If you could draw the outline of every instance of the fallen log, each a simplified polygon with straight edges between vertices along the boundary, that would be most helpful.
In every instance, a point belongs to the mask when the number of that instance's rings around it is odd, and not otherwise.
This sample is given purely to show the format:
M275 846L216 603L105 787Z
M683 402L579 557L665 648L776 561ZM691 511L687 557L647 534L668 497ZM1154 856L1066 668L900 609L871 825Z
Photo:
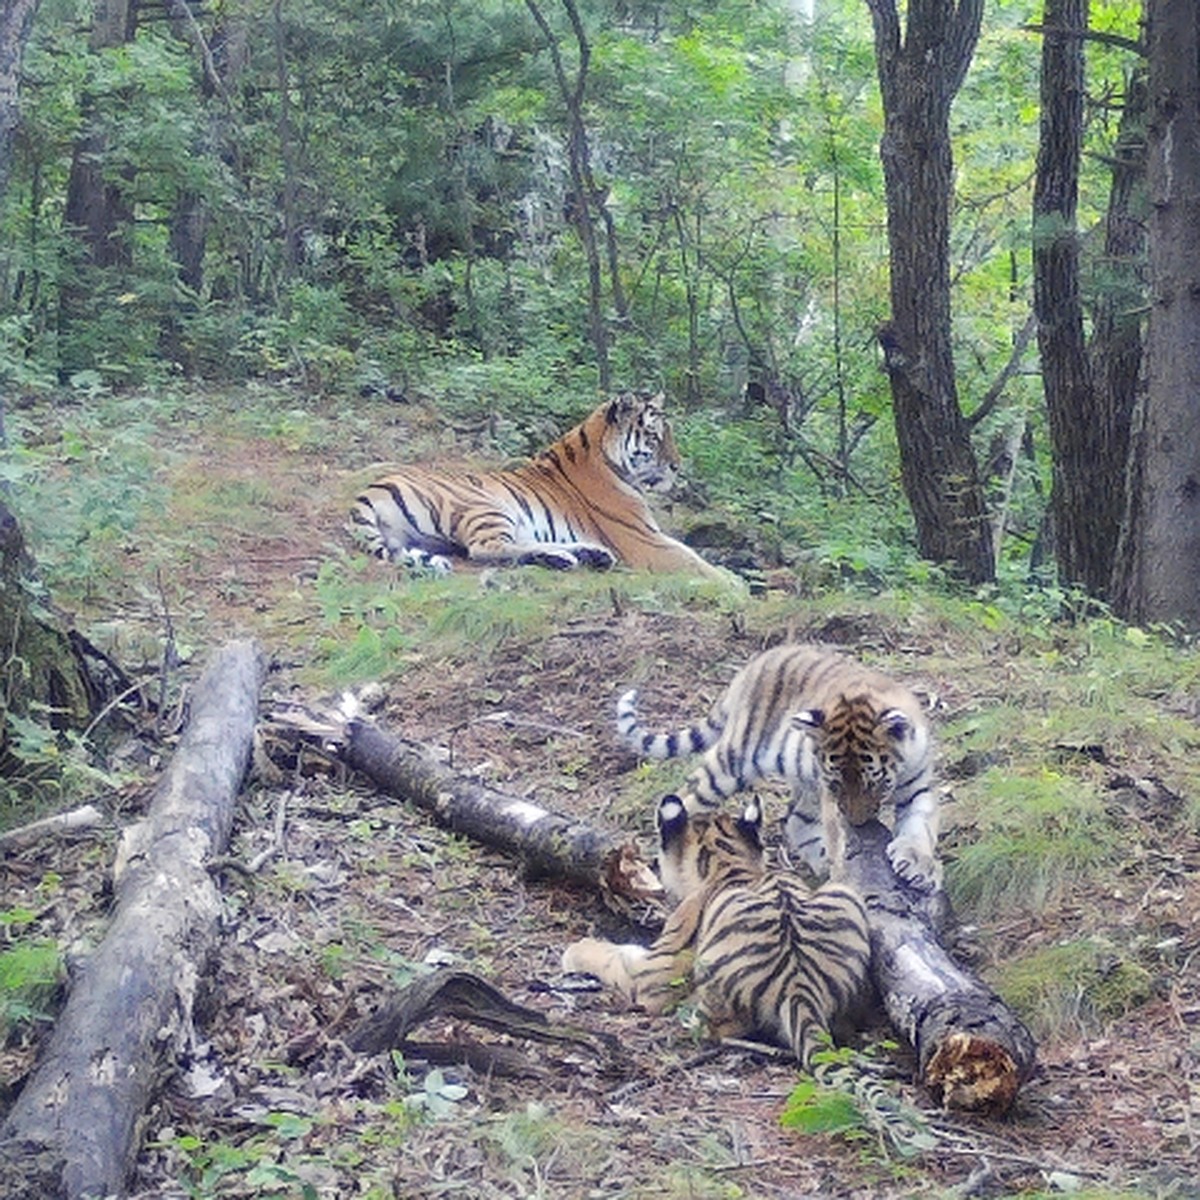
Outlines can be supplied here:
M613 906L624 911L630 902L656 901L663 891L656 877L629 840L458 775L442 764L428 746L392 736L368 721L353 717L347 722L337 750L345 764L363 773L385 792L418 805L450 830L518 857L532 875L547 875L599 888Z
M916 1051L918 1079L938 1103L949 1109L998 1115L1006 1111L1035 1066L1036 1044L1028 1029L994 992L950 957L937 938L937 923L943 895L924 896L897 879L884 853L892 833L876 820L848 829L844 879L857 888L866 900L872 948L872 974L889 1019Z
M192 1003L197 982L217 935L219 897L205 864L228 845L235 802L250 755L265 663L255 642L232 642L215 655L193 690L189 720L170 764L157 788L146 819L126 832L117 855L114 915L106 936L81 969L38 1064L0 1130L0 1194L11 1198L104 1197L122 1194L138 1150L139 1122L165 1066L192 1037Z

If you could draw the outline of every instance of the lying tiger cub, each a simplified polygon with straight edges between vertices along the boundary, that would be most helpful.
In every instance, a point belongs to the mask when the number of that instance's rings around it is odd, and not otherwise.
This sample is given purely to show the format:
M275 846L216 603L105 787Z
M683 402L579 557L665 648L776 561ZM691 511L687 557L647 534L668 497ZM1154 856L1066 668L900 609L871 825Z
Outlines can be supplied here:
M793 798L784 829L789 843L816 873L841 864L846 822L856 826L880 815L884 803L895 808L894 836L886 851L896 875L921 890L937 889L942 869L936 857L938 798L932 787L932 737L918 698L903 684L822 646L791 644L769 649L744 666L704 720L671 733L648 733L638 721L636 689L626 692L617 703L618 732L628 746L651 759L705 752L683 789L683 802L690 812L705 811L764 777L780 777L792 784Z
M652 947L613 944L587 937L568 946L561 959L564 971L593 974L650 1012L660 1012L692 994L711 1035L718 1038L762 1034L791 1049L802 1066L809 1067L813 1052L866 994L870 954L866 914L860 896L846 885L828 884L812 892L792 873L771 871L764 864L758 804L751 804L739 819L725 813L690 816L678 796L666 796L658 809L660 871L667 894L679 901Z
M407 466L369 486L356 498L350 521L363 535L371 551L382 558L440 559L435 565L445 569L451 556L485 564L532 564L565 569L582 565L603 569L617 563L658 572L686 572L710 578L725 578L724 573L660 529L641 492L669 490L681 463L662 407L663 395L626 392L599 407L579 425L527 463L513 470L442 472Z

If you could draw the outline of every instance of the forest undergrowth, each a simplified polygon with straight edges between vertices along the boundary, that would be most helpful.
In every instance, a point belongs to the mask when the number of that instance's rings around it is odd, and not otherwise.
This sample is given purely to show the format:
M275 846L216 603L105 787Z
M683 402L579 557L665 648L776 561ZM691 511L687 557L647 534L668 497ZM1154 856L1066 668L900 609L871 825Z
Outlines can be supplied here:
M15 501L54 597L105 651L175 701L216 645L234 634L260 637L274 663L262 702L327 703L345 689L382 684L381 724L444 750L453 768L545 806L635 835L649 852L655 799L683 779L687 764L640 765L615 742L614 698L634 682L655 725L698 716L755 651L784 637L828 641L907 680L930 705L940 746L947 889L960 921L953 948L1018 1010L1039 1039L1039 1069L1005 1120L968 1120L931 1110L886 1027L866 1029L863 1041L896 1069L888 1087L920 1116L920 1150L907 1156L879 1139L855 1102L822 1094L795 1123L797 1073L787 1062L743 1048L712 1053L683 1015L649 1018L604 995L563 989L557 957L573 937L630 933L597 897L523 872L500 854L453 837L312 753L292 765L260 763L244 792L231 854L262 863L253 877L226 873L224 935L200 1002L194 1052L151 1109L134 1187L137 1196L854 1197L1001 1195L1200 1197L1194 1167L1200 1152L1200 654L1173 631L1135 629L1015 580L985 592L956 591L877 534L890 520L815 496L776 504L768 538L726 480L708 483L708 507L663 511L666 526L723 529L713 556L756 562L753 592L624 572L560 575L534 569L413 578L360 555L341 529L346 504L382 461L495 456L487 427L455 427L424 406L370 398L335 404L250 388L238 393L110 397L23 414L41 439L14 460ZM142 810L156 771L172 750L168 722L128 710L98 757L61 738L30 746L31 775L10 788L0 825L90 800L106 813L102 829L8 854L0 863L0 1111L9 1106L62 999L66 964L102 936L116 833ZM579 1054L521 1045L529 1069L513 1077L394 1057L356 1058L343 1039L389 988L447 963L472 971L548 1016L617 1035L628 1054L619 1072ZM446 1020L421 1031L427 1041L477 1040L480 1032ZM851 561L856 530L874 528L863 561ZM765 791L769 821L782 801Z

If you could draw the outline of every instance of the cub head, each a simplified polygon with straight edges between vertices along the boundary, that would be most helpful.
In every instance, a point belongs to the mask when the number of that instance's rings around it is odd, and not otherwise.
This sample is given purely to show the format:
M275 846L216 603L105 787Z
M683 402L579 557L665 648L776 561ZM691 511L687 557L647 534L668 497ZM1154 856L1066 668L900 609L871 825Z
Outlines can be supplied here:
M669 896L678 901L710 884L734 867L761 868L763 859L761 836L761 810L756 800L751 802L740 817L721 812L689 813L678 796L668 795L661 801L658 811L659 847L658 862L662 883Z
M924 725L899 708L882 708L867 695L854 697L841 697L828 709L808 709L793 714L792 723L811 737L822 782L850 822L856 826L878 816L881 804L890 797L905 772L905 765L925 757L927 736Z
M680 460L663 407L664 393L623 392L593 414L593 419L601 426L599 438L605 459L621 479L643 491L669 491L680 468ZM592 433L590 420L585 426L585 432Z

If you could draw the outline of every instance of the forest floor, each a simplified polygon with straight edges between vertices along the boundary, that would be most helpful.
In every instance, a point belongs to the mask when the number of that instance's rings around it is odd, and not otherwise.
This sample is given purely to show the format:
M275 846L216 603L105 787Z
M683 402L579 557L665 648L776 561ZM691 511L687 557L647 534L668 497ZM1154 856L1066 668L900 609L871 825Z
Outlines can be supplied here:
M1074 874L1023 902L968 906L958 948L988 980L1031 950L1096 937L1113 946L1113 970L1135 957L1148 985L1125 1010L1097 1018L1070 1001L1053 1019L1029 1012L1040 1039L1038 1070L1003 1120L940 1114L907 1078L903 1049L880 1051L900 1068L891 1089L926 1115L930 1146L907 1158L862 1129L802 1135L779 1122L798 1075L789 1063L742 1047L712 1053L679 1017L650 1017L603 993L564 989L558 965L564 944L589 932L624 938L631 932L595 896L559 881L527 878L511 859L441 831L424 815L310 753L295 770L257 772L246 787L230 852L247 861L282 837L254 881L227 873L224 936L197 1006L197 1045L149 1111L132 1194L144 1197L201 1196L671 1198L931 1197L1055 1194L1200 1198L1200 846L1194 798L1156 808L1129 782L1145 775L1172 780L1168 759L1099 737L1079 739L1080 770L1099 793L1122 850L1106 871ZM454 769L559 811L638 836L649 854L652 802L686 767L640 767L613 736L614 697L636 681L650 723L666 725L701 714L741 663L766 643L787 637L833 642L905 678L932 701L939 726L955 731L1022 697L1031 672L1045 670L1045 634L1023 638L946 618L936 605L848 595L728 599L615 572L606 582L512 571L455 581L404 580L346 547L341 517L369 461L446 448L423 414L379 400L339 438L249 435L232 421L200 420L172 440L161 512L129 536L127 576L143 582L100 607L126 653L161 636L169 593L174 636L191 645L185 680L227 636L254 634L274 659L263 712L284 699L327 704L336 690L321 670L354 640L365 589L384 597L369 650L387 653L389 624L398 629L380 724L444 749ZM560 1020L615 1035L625 1052L619 1068L577 1051L522 1043L527 1075L489 1074L351 1054L344 1037L397 984L446 964L483 975L512 999ZM153 782L153 763L107 799L111 829L31 847L0 862L2 904L36 911L34 931L76 948L103 934L116 829L139 816ZM974 837L973 817L949 803L943 847L951 871ZM17 1082L35 1059L37 1039L27 1031L0 1049L0 1077ZM416 1031L422 1041L487 1041L485 1030L446 1019ZM945 732L946 775L968 777L979 768ZM1062 651L1061 672L1084 672L1083 652ZM226 498L197 516L200 494ZM487 617L470 624L473 595ZM155 757L171 752L143 737Z

